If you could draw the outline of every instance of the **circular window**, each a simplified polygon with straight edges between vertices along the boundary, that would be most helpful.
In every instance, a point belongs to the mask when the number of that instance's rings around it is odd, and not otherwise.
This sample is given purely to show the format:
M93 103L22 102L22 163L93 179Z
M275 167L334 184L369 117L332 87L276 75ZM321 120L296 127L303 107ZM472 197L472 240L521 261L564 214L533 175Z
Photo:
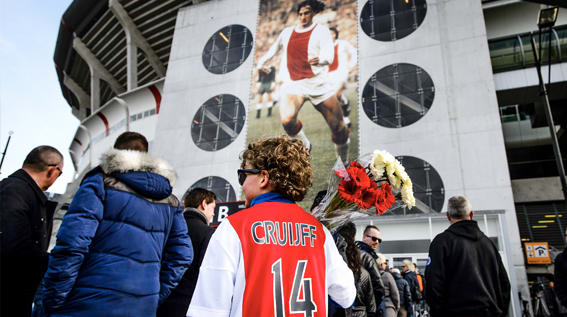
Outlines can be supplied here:
M194 143L200 148L206 151L217 151L229 145L239 134L244 126L246 113L242 102L235 96L227 94L222 94L211 98L202 105L194 116L191 127L191 133Z
M427 7L425 0L391 0L387 1L381 0L369 0L362 9L360 18L362 30L370 37L379 41L394 41L405 37L415 31L422 23L426 15Z
M249 29L241 25L229 25L216 32L208 41L203 49L202 58L203 63L206 69L212 73L217 74L225 74L239 67L246 59L252 50L253 40L252 34Z
M369 119L381 126L391 128L400 128L411 124L417 121L426 114L432 105L435 93L435 88L432 80L425 70L417 66L410 64L393 64L381 69L372 76L365 85L362 95L362 105L365 112Z
M209 176L199 180L195 183L187 190L183 196L182 200L184 200L186 194L195 188L201 188L206 189L215 193L217 202L221 202L236 201L236 195L234 190L230 183L223 178L215 176Z
M441 178L437 171L427 162L418 158L410 156L400 156L396 157L405 168L405 169L412 181L414 194L416 201L416 206L410 209L405 208L396 210L393 211L393 214L404 214L436 213L441 212L444 204L445 195L444 190L444 186Z

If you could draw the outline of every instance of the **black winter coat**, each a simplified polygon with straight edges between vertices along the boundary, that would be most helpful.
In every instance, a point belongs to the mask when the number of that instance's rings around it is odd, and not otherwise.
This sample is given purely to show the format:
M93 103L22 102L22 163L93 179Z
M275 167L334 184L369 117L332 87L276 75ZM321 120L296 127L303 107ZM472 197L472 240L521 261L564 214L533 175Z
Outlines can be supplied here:
M410 305L411 301L411 292L410 287L407 281L398 273L391 273L394 278L399 292L400 302L400 307L407 307Z
M158 309L157 317L166 317L185 316L195 289L201 264L205 254L209 241L215 229L208 227L206 217L199 210L192 208L185 208L183 215L186 221L189 235L193 244L194 257L191 265L184 274L182 279L170 295Z
M554 269L555 273L554 278L554 288L556 295L560 302L562 306L567 307L567 255L565 250L555 258Z
M476 221L464 220L453 224L445 231L435 237L430 246L429 253L430 261L424 273L427 280L426 300L430 307L432 316L456 316L460 315L486 317L506 316L510 302L510 285L508 277L497 249L493 242L481 232Z
M375 260L377 258L376 254L368 245L361 241L356 241L357 244L361 250L361 261L362 265L368 272L370 276L372 283L376 304L377 307L379 307L382 301L383 297L385 293L383 281L382 281L378 266Z
M47 268L48 260L48 255L47 251L51 235L53 214L57 203L50 202L32 178L21 168L0 182L0 280L1 306L0 316L30 316L33 297Z
M419 284L418 282L416 273L408 270L404 273L401 274L403 274L403 278L407 281L410 288L411 294L411 298L412 302L417 302L422 299L421 298L421 293L419 289Z
M361 274L359 279L355 281L357 293L354 304L351 308L345 309L335 304L333 305L329 305L329 311L328 316L333 317L343 317L347 316L352 317L357 317L376 316L377 306L375 301L371 278L368 272L361 266ZM346 263L348 263L346 253L346 249L348 245L345 239L341 235L337 234L334 237L337 248Z
M373 295L373 291L372 287L371 278L368 272L362 267L360 278L356 282L357 296L354 304L352 308L347 309L350 313L350 317L362 317L371 316L375 314L377 310L375 299Z

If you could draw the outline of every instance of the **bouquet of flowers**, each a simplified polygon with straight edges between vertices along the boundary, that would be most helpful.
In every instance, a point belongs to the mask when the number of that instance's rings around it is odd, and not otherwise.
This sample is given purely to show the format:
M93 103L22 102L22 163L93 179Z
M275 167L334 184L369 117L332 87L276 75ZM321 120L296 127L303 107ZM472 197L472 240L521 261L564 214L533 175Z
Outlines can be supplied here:
M338 228L351 219L365 215L382 214L387 211L405 207L412 208L415 204L412 182L401 163L388 152L376 149L373 153L365 155L358 159L350 162L349 166L345 167L340 158L335 162L326 194L319 204L312 210L312 214L332 231Z

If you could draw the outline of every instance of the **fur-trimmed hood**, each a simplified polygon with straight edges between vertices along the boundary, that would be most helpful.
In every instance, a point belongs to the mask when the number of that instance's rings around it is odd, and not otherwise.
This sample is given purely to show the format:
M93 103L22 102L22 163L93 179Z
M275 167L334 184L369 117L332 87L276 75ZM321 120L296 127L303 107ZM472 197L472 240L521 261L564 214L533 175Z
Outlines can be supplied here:
M142 171L154 173L162 176L166 178L171 186L174 185L176 178L176 174L172 166L162 159L154 158L147 153L130 150L125 150L111 149L103 154L101 158L101 167L106 174L110 174L115 172L122 173L134 171Z

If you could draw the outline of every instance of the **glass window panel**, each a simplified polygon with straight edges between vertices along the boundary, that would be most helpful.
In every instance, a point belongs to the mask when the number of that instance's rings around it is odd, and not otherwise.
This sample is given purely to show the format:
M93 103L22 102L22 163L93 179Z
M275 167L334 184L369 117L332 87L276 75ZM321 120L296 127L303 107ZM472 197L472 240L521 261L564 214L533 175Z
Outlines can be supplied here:
M525 66L533 66L535 65L535 61L531 44L530 36L528 35L523 35L520 37L521 39L524 50L525 60Z
M237 68L244 56L245 49L242 47L236 47L229 50L228 51L228 57L227 64L238 64L236 66Z
M247 33L245 32L234 32L230 35L230 39L231 47L242 46L242 42L243 44L246 36L247 38Z
M241 25L230 25L221 29L213 34L205 46L202 53L202 62L206 69L212 73L217 74L223 74L231 71L239 67L246 59L250 54L253 41L251 32L245 27Z
M214 63L216 64L212 64L208 69L211 73L218 74L223 74L224 66L221 64Z
M563 61L567 61L567 29L556 30L559 40L560 49L561 55L561 60Z
M193 118L191 129L191 133L194 143L200 148L206 151L214 151L219 150L227 146L238 136L242 129L246 118L244 106L240 100L234 96L230 95L218 95L207 100L199 109Z
M230 183L223 178L215 176L208 176L197 181L187 190L186 194L195 188L202 188L206 189L215 193L217 202L236 201L236 195L234 190ZM183 197L185 197L185 193Z
M227 42L219 33L214 37L213 48L212 46L211 52L215 52L227 50L229 42Z
M395 89L395 86L397 82L397 79L393 76L390 75L392 74L388 74L388 76L381 76L379 79L378 77L376 83L384 85L388 88L393 89L391 90ZM390 95L393 93L388 93L386 94ZM373 85L376 87L379 87L375 85ZM384 93L386 93L385 90Z
M229 104L227 105L223 105L223 106L220 112L221 120L225 122L231 122L236 119L239 115L241 118L244 114L243 113L239 113L239 108L237 104Z
M212 56L212 66L221 65L226 64L226 60L228 51L226 50L222 50L224 51L218 51L213 53Z
M415 157L409 156L398 156L397 158L405 168L412 181L414 194L416 201L419 200L417 205L411 209L405 208L391 211L391 214L414 214L432 212L441 212L443 208L445 200L444 190L444 186L441 178L437 171L427 162ZM427 210L422 210L422 208L427 208Z
M365 85L362 96L363 109L370 120L379 125L392 128L400 128L414 123L424 116L431 107L433 103L435 91L432 80L425 70L412 64L395 64L383 68L374 74Z
M516 37L489 42L489 46L492 66L494 71L508 70L522 67L524 62L522 54L520 43ZM524 53L528 53L526 49L527 49L531 52L531 44L522 42L524 49ZM530 46L524 46L527 44Z
M393 41L401 39L414 32L421 24L425 18L427 6L425 0L393 0L389 1L369 0L363 7L360 20L362 30L370 37L379 41Z

